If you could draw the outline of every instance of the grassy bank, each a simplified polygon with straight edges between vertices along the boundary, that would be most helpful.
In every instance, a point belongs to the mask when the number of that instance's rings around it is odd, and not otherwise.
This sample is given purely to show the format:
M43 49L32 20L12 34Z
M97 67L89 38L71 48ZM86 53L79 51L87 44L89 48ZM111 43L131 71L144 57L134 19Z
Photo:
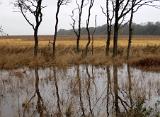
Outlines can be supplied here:
M0 69L11 69L23 67L31 67L31 68L38 65L40 67L48 67L53 66L64 67L72 65L83 64L103 65L110 65L114 63L119 64L127 63L126 58L126 48L124 47L120 47L118 52L118 56L113 60L112 57L109 57L105 56L104 46L100 47L95 47L94 50L94 54L89 53L88 56L83 56L83 49L82 52L78 53L75 52L75 47L73 46L57 46L56 51L56 56L57 57L53 58L51 48L47 47L40 47L38 57L34 59L33 52L33 48L29 46L7 46L1 45L0 48ZM131 52L131 56L129 62L132 65L138 67L146 65L145 66L145 68L150 68L150 65L151 64L141 64L140 60L141 61L147 58L152 58L152 61L156 60L159 61L160 59L160 54L159 56L160 50L160 46L145 46L141 47L133 47ZM148 63L148 59L143 62ZM153 69L154 65L153 65L151 66ZM158 62L154 63L154 64L158 64L156 63Z

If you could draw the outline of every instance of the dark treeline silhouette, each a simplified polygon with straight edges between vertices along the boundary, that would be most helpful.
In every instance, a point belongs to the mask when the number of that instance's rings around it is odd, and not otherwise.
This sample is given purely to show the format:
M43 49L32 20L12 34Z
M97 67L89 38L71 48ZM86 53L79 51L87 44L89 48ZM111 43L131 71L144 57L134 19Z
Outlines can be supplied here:
M140 24L133 23L133 30L134 28L133 33L135 35L160 35L160 22L146 22L148 23ZM104 25L100 26L99 25L96 29L95 35L105 35L107 33L106 24ZM58 32L59 35L74 35L74 33L72 29L70 30L60 29ZM128 35L129 33L128 29L129 25L129 24L124 25L126 26L121 27L120 32L121 35ZM87 35L87 31L86 28L82 28L82 35ZM94 28L92 27L90 27L90 31L93 32Z

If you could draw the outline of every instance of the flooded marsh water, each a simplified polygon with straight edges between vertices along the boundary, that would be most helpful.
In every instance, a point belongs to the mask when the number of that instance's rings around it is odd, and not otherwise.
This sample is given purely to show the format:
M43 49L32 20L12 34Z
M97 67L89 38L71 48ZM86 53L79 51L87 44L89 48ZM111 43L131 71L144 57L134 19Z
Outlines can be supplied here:
M160 73L145 72L134 68L132 68L128 65L124 65L120 67L114 66L98 67L86 65L79 66L75 66L64 69L53 68L39 69L38 68L32 69L24 68L26 69L8 70L0 70L0 117L82 117L80 116L87 117L127 117L125 116L131 117L133 116L138 117L147 116L151 117L156 116L160 116Z

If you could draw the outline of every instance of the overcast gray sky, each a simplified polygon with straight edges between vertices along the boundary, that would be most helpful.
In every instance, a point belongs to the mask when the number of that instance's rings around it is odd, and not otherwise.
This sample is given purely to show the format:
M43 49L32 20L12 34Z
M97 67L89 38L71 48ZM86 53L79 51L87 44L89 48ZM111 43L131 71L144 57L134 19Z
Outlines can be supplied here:
M16 12L12 12L16 10L11 2L15 1L13 0L0 0L0 1L2 4L0 6L0 25L2 25L4 29L4 31L10 35L29 35L33 34L33 31L30 25L28 24L27 23L22 16L21 13ZM43 0L46 2L42 3L47 6L43 11L43 15L44 14L42 25L41 23L39 34L43 34L47 35L50 34L54 34L55 15L56 11L56 1L58 0ZM139 10L135 15L134 20L134 22L139 23L144 23L149 21L153 22L160 21L160 10L153 8L152 8L148 6L145 6ZM76 7L74 4L75 0L72 0L73 3L70 4L66 6L63 6L60 12L60 18L59 25L59 29L71 29L70 23L71 25L72 21L70 17L72 9ZM94 16L97 15L97 26L105 24L106 19L104 15L101 12L101 10L100 5L104 6L104 1L106 0L95 0L95 4L93 9L92 12L91 22L90 26L94 26ZM84 26L86 21L85 17L87 14L86 10L85 8L82 21L82 25Z

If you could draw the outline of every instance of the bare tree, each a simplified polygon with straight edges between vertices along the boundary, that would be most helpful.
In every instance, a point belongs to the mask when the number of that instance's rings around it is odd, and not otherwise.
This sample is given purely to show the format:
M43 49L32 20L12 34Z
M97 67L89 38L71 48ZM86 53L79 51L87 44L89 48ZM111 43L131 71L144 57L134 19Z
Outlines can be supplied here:
M131 11L132 7L130 7L131 0L116 0L115 3L115 7L114 11L115 15L114 30L113 45L113 57L117 56L118 44L118 40L119 28L123 21L124 21L124 17ZM121 24L120 22L121 20Z
M130 0L124 1L126 0L116 0L115 3L115 7L114 12L115 16L114 29L113 45L113 57L117 56L118 44L118 35L119 33L118 34L119 30L119 23L122 18L124 18L124 16L131 10L129 9L128 8ZM123 10L120 10L121 9Z
M129 23L129 37L128 41L127 54L127 59L129 59L131 46L132 40L133 30L132 26L133 22L134 13L138 11L139 8L145 5L149 5L155 1L153 0L131 0L131 9Z
M134 8L133 8L136 0L132 0L132 7L130 16L129 25L129 38L128 42L127 55L127 60L129 57L131 45L132 34L133 32L132 26L133 18Z
M131 0L116 0L115 3L115 7L114 12L115 16L114 29L113 45L113 57L117 56L118 44L118 40L119 28L122 23L123 22L125 17L131 10L130 4Z
M114 11L115 15L114 30L113 45L113 57L117 56L118 44L118 39L119 29L124 20L126 15L128 15L135 6L140 5L140 6L144 4L146 4L150 2L152 3L154 1L159 1L157 0L136 0L132 6L132 2L133 4L132 0L116 0L115 3L115 7ZM144 3L143 4L140 2L144 1Z
M53 44L53 54L55 57L55 49L57 36L58 28L59 17L58 17L60 10L60 9L62 5L66 5L71 1L69 0L58 0L57 2L57 6L56 19L55 30Z
M76 4L78 8L73 9L72 12L71 19L72 17L73 22L74 23L70 25L72 26L74 33L75 33L77 38L76 47L77 52L81 51L80 50L80 45L79 41L80 43L81 33L81 23L82 19L83 7L85 6L84 1L85 3L85 0L81 0L81 1L79 4L77 0L76 0ZM74 14L75 16L74 11L76 10L78 9L78 27L77 31L75 27L76 24L76 20L74 18Z
M88 17L86 23L86 28L88 36L88 41L86 45L85 53L87 56L88 50L88 48L91 41L91 35L89 27L90 22L91 10L94 4L94 0L90 0L90 3L88 11Z
M35 40L34 49L34 56L37 56L38 52L38 33L39 27L42 21L42 9L46 7L43 7L42 4L42 0L17 0L15 3L15 7L18 7L23 16L27 22L32 28L34 31L34 42ZM35 23L32 23L29 15L32 15L33 16L35 21L33 22Z
M114 16L114 10L115 4L114 6L114 1L110 0L106 0L106 13L103 8L104 7L101 7L102 11L102 13L106 16L107 20L107 33L106 48L105 49L107 57L109 54L110 44L112 29L112 23ZM109 6L112 6L112 10L109 9Z

